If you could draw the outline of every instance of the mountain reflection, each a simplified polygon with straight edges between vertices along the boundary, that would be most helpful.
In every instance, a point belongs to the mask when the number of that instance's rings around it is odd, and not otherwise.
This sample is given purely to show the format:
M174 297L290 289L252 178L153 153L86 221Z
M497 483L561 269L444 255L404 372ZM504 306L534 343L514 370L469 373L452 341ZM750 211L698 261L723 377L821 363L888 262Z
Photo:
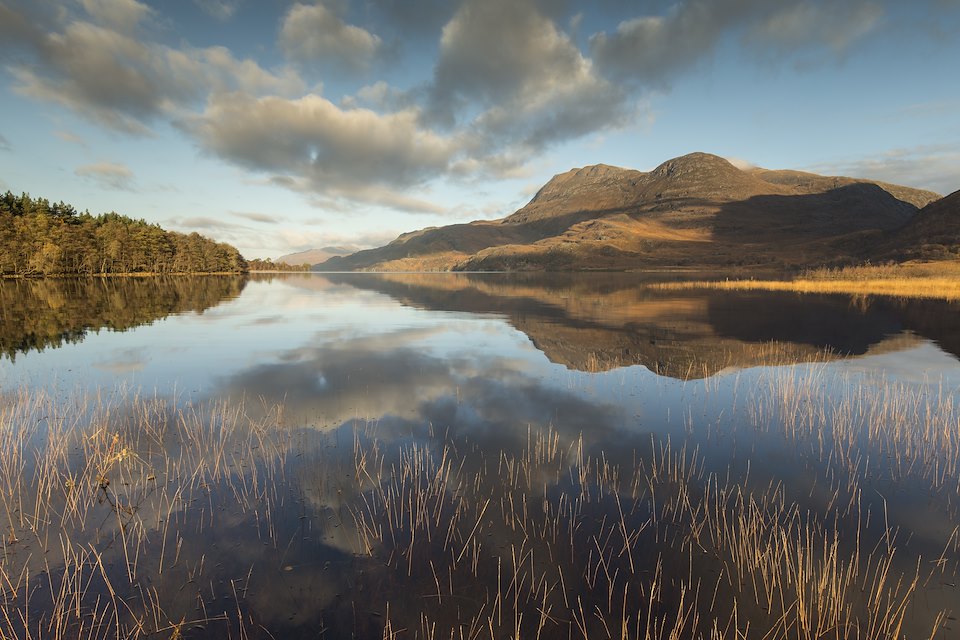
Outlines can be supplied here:
M0 354L12 360L19 354L82 341L88 332L101 330L124 331L176 314L191 312L199 313L240 295L246 283L245 278L229 276L204 276L197 277L101 278L0 280Z
M598 371L639 364L661 375L682 379L706 378L725 369L826 360L894 351L919 345L921 336L935 341L947 352L960 355L960 341L951 325L960 310L958 303L763 292L667 291L644 286L643 278L630 274L326 274L329 281L384 293L407 305L422 309L503 315L553 362L580 371Z

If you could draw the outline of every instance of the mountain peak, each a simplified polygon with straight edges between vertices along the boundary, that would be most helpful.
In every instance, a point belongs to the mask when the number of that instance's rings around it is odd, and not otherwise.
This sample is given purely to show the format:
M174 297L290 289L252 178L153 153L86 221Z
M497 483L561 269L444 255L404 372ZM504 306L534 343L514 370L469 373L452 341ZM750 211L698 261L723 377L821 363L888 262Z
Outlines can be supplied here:
M893 235L916 213L915 235L922 249L933 242L952 250L953 242L941 241L928 227L944 227L944 216L917 214L917 203L925 204L933 194L883 183L754 168L743 171L721 156L698 152L668 160L649 173L603 164L584 166L556 175L542 187L528 204L506 218L417 231L404 236L383 248L361 252L349 258L331 259L324 268L408 270L437 269L493 270L532 269L637 269L683 266L703 268L757 265L789 268L870 257L882 238ZM949 218L953 196L943 202Z
M651 175L657 178L689 178L696 179L702 175L737 174L743 173L727 160L719 156L702 152L694 152L664 162L651 172Z
M605 186L610 187L635 180L643 175L641 172L605 164L597 164L573 169L556 175L541 188L531 201L531 204L563 198L568 198L580 192Z

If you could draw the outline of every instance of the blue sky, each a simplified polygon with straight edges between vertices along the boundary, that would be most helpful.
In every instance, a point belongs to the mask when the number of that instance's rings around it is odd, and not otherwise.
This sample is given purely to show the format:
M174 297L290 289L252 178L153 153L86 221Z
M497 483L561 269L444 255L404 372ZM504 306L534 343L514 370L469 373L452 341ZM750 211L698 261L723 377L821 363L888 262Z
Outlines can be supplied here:
M645 170L695 149L770 168L790 168L884 180L948 193L960 188L960 0L884 1L680 0L676 2L609 0L326 0L295 2L276 0L0 0L0 188L66 201L95 213L112 210L183 231L196 231L237 245L246 257L268 257L337 243L375 247L410 229L507 215L522 205L553 174L599 162Z

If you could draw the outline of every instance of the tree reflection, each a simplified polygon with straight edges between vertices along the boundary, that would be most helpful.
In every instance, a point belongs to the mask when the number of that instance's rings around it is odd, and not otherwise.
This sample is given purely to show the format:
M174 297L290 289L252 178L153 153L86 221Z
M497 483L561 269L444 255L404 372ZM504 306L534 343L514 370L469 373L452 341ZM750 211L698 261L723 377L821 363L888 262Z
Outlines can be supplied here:
M197 277L168 277L12 280L0 281L0 353L13 361L17 354L57 347L82 341L88 332L104 330L123 331L173 315L188 312L200 313L240 294L248 280L237 276L201 276Z

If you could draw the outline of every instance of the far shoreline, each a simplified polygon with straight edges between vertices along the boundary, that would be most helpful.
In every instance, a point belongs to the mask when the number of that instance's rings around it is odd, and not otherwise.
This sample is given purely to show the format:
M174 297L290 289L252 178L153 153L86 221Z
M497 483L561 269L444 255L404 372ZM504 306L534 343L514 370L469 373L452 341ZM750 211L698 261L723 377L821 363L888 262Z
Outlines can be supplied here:
M586 269L557 271L535 270L509 271L406 271L368 270L352 271L288 270L259 270L216 272L153 272L74 274L3 274L0 280L34 281L48 279L60 280L94 278L101 279L118 278L122 279L176 277L281 275L286 274L351 274L356 273L379 274L460 274L464 275L505 274L524 276L539 274L630 274L654 278L641 286L664 290L683 290L706 289L733 291L773 291L818 294L870 295L917 299L936 299L960 302L960 260L941 260L894 263L883 265L868 264L840 267L819 267L789 274L769 269L737 269L728 271L688 266L623 271ZM689 280L682 279L683 275L703 277ZM655 281L657 275L665 276L663 281Z

